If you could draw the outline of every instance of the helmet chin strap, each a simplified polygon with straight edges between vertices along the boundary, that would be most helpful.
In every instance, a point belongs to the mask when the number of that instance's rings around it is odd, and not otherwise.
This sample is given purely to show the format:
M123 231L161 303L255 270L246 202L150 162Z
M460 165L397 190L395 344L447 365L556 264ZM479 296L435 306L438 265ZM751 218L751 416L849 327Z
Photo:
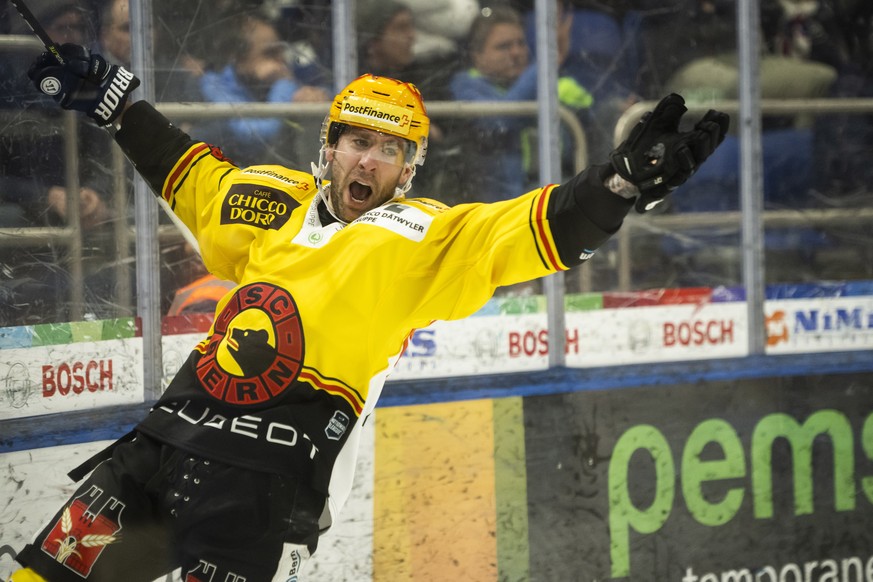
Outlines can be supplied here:
M318 194L324 202L329 213L339 222L344 225L349 224L345 220L341 219L335 211L332 206L329 194L330 185L324 185L324 178L327 174L331 163L326 160L326 147L324 144L319 151L319 159L318 164L311 162L311 169L314 176Z
M404 197L406 193L410 190L412 181L415 176L416 172L416 167L414 163L410 163L411 174L403 185L398 185L395 189L395 194L391 201Z

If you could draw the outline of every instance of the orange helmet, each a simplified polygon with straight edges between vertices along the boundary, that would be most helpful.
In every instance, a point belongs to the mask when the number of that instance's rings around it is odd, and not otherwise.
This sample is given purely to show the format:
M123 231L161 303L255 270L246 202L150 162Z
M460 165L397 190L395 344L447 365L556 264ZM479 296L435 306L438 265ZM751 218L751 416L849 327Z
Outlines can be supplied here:
M323 144L334 144L339 136L336 123L360 127L403 138L415 144L414 164L423 165L427 149L427 140L429 129L429 119L420 92L412 83L406 83L391 78L365 74L352 81L341 91L335 97L323 126L322 139Z

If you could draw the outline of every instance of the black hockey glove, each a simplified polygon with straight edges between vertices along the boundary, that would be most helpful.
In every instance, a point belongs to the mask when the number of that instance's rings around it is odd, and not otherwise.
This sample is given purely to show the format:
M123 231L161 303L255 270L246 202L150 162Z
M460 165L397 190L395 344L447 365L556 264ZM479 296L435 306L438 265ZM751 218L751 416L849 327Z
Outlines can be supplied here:
M130 93L141 84L138 78L122 67L111 65L99 54L92 54L87 48L73 44L65 44L60 47L60 53L66 62L62 66L49 51L43 52L34 62L28 71L28 76L41 92L52 97L62 108L84 112L100 126L105 126L113 122L122 111Z
M729 115L710 109L691 131L683 132L678 131L680 119L687 110L683 97L673 93L661 100L653 111L646 113L631 132L628 138L611 153L610 158L614 170L623 178L636 186L640 193L635 205L637 212L643 213L655 207L664 197L686 181L723 141L729 126Z

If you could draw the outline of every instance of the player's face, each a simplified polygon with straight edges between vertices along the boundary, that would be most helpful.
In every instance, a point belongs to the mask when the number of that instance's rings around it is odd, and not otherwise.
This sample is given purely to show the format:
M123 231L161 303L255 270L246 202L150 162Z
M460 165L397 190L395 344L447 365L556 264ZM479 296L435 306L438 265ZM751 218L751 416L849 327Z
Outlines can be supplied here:
M394 196L396 187L410 179L412 168L406 161L406 142L400 138L361 128L350 127L342 133L335 146L326 150L326 159L331 163L331 182L329 193L332 209L342 221L351 222L367 212L391 200Z

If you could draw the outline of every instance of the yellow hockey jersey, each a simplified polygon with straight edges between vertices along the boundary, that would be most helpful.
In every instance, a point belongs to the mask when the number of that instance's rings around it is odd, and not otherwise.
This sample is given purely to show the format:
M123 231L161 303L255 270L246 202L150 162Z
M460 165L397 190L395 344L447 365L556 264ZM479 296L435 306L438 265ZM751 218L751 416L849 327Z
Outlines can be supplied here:
M213 147L190 139L144 101L131 106L116 138L136 167L198 239L205 266L217 276L238 284L217 306L215 322L138 430L188 451L257 470L298 475L327 497L335 514L350 492L360 429L373 410L385 381L413 331L436 320L460 319L474 313L490 298L497 287L534 279L581 263L617 229L631 204L603 188L603 168L595 168L560 186L547 186L506 202L449 207L429 199L398 199L371 211L346 226L328 215L312 175L275 165L239 168Z

